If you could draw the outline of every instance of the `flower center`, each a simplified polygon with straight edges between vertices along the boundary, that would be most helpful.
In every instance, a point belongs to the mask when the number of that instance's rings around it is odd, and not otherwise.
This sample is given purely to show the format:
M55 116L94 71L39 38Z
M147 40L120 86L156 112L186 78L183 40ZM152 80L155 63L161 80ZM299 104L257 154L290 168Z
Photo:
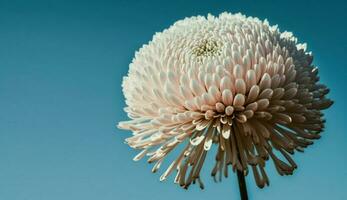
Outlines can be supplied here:
M218 55L220 55L221 48L221 44L214 40L205 40L207 39L200 41L197 45L192 48L192 54L196 56L198 60L198 61L202 61L203 58L210 57Z

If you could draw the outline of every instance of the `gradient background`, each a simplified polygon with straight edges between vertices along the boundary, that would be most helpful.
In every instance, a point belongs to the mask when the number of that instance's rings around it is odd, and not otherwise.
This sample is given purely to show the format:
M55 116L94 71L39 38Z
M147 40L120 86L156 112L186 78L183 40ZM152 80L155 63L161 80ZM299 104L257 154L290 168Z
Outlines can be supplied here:
M248 187L250 199L317 199L343 200L347 198L347 162L346 147L347 143L346 124L346 55L347 49L346 34L347 4L332 0L323 2L315 1L204 1L87 1L8 1L0 0L0 200L109 200L126 199L130 200L145 199L157 200L162 199L239 199L238 185L235 176L216 184L210 177L210 165L206 166L203 171L206 188L203 192L197 187L191 187L187 192L172 183L172 177L164 183L159 182L159 174L153 174L149 171L152 167L143 160L136 163L131 158L137 153L122 142L131 132L117 130L115 126L118 121L127 119L123 111L124 99L121 90L121 81L135 52L142 44L147 43L155 32L161 31L177 20L194 15L218 14L223 11L240 12L263 19L268 18L271 24L279 24L281 30L290 30L302 41L308 42L308 49L314 52L316 65L320 67L321 81L331 88L330 96L336 102L326 113L327 122L324 136L312 146L307 149L305 154L296 154L295 159L300 166L293 176L280 177L269 161L267 167L271 186L260 191L255 185L252 176L247 177Z

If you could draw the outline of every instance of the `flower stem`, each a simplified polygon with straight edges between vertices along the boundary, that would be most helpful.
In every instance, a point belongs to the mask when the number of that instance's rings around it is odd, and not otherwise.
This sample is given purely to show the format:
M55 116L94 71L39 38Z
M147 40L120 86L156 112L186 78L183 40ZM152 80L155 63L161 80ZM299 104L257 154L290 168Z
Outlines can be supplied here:
M243 171L241 171L237 170L238 181L239 187L240 192L241 200L248 200L247 188L246 186L245 177Z

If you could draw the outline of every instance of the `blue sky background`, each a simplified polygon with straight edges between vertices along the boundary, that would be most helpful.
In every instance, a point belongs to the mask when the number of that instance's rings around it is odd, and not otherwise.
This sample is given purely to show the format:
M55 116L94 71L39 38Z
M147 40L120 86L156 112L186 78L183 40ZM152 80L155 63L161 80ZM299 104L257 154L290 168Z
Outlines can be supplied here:
M263 19L268 18L271 24L279 24L281 30L291 30L301 41L308 42L308 47L315 55L315 64L320 67L321 81L331 88L330 96L336 103L326 112L327 124L323 137L303 153L294 155L299 167L293 176L285 177L278 176L270 161L267 166L271 186L260 191L255 185L252 176L247 177L247 181L250 199L310 199L323 200L328 199L341 200L346 199L347 177L347 169L346 98L346 54L347 50L346 33L347 5L341 1L251 1L247 0L231 1L148 1L37 1L0 0L0 200L110 200L125 199L129 200L146 199L156 200L163 199L239 199L239 193L235 176L216 184L210 177L210 166L205 167L203 171L206 188L203 192L197 187L191 187L187 192L172 183L172 179L163 183L158 182L160 174L151 174L151 167L144 160L136 163L131 158L137 153L122 142L131 132L117 130L115 126L118 121L127 119L123 111L124 99L121 90L121 81L135 52L142 44L147 43L155 32L161 31L177 20L194 15L218 14L223 11L240 12Z

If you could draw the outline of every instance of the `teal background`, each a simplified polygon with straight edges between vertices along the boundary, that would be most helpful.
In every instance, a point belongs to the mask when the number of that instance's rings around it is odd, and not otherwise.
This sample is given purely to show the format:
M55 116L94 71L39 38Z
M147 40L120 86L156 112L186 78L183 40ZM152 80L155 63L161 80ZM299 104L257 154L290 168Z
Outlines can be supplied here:
M153 200L166 199L240 199L235 175L220 183L214 183L210 175L210 166L206 166L202 172L206 189L202 191L197 187L191 187L187 192L172 183L172 179L163 183L158 182L160 174L152 174L150 170L152 166L142 160L136 163L131 158L137 153L122 142L131 132L117 130L115 126L118 121L127 119L123 111L124 99L121 90L121 81L127 70L135 51L150 40L153 34L166 28L174 22L187 16L213 14L218 14L223 11L240 12L263 19L268 18L271 24L279 24L280 29L293 31L300 41L308 43L308 49L314 53L315 58L314 63L320 67L321 81L331 88L330 97L336 102L326 113L327 122L323 137L306 150L305 154L296 154L295 159L299 165L293 176L283 177L278 175L270 161L267 166L271 186L260 191L255 185L252 176L247 176L247 181L250 199L260 200L265 199L288 199L343 200L347 198L347 164L346 147L347 143L346 124L346 66L347 38L346 34L347 4L343 1L332 0L328 1L253 1L247 0L231 1L183 1L129 1L38 1L0 0L0 200L125 200L149 199Z

